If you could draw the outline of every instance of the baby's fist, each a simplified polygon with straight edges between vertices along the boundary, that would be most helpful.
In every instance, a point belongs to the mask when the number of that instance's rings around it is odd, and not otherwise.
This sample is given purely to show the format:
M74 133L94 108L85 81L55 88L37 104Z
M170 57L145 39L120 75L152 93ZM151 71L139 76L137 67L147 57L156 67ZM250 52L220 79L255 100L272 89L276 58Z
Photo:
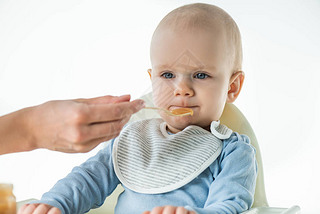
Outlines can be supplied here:
M183 207L166 206L162 207L156 207L150 212L151 211L146 211L142 214L197 214L193 211L190 211L186 209Z
M19 210L18 214L31 214L35 213L40 214L61 214L61 212L58 208L45 204L24 204Z

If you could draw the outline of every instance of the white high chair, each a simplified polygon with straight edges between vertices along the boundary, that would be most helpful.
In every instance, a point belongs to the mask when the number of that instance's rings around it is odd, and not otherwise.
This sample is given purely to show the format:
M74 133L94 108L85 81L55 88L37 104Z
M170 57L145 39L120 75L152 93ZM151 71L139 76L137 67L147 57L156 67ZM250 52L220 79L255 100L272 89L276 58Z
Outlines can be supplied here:
M255 135L249 123L245 117L241 112L235 105L231 104L226 104L223 114L221 118L221 123L227 126L234 131L249 136L251 143L256 149L256 157L258 165L258 173L255 192L253 205L251 209L242 214L297 214L301 212L299 206L293 206L290 208L283 208L269 207L266 196L265 190L263 170L262 161L261 155L258 143ZM103 205L99 208L91 210L88 214L113 214L117 199L119 195L123 190L122 186L120 184L113 193L108 197ZM139 112L132 116L131 121L160 117L156 111L143 110ZM151 93L148 94L140 98L146 102L146 106L154 106Z
M300 213L300 206L293 206L290 208L283 208L269 207L267 200L265 191L263 170L262 161L261 155L258 143L255 135L249 123L245 117L241 112L235 105L231 104L226 104L223 114L221 118L221 123L226 125L234 131L249 136L251 143L256 149L256 156L258 167L258 173L255 192L253 205L251 209L241 214L296 214ZM119 195L123 190L122 186L120 184L113 193L107 198L102 206L96 209L93 209L87 213L91 214L113 214L117 199ZM143 110L132 116L131 121L160 117L156 111ZM151 93L141 97L146 102L146 106L154 106L152 101L152 97ZM18 206L20 206L24 203L28 203L25 200L24 202L20 202Z

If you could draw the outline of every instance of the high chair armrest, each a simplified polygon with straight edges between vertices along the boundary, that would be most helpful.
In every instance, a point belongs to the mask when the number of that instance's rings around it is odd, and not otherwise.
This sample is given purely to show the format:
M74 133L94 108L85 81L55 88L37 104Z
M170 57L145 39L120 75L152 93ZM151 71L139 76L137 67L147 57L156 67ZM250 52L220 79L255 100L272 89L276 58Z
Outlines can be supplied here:
M90 214L113 214L114 212L114 208L113 204L110 204L110 202L105 202L102 206L96 209L92 209L87 213ZM27 204L32 201L36 200L38 199L26 199L28 200L18 201L17 204L17 213L19 209L25 204Z
M300 214L300 207L295 205L289 208L285 208L269 207L256 207L242 213L240 214ZM93 209L88 212L91 214L103 214L101 213L107 214L111 214L113 213L113 209L110 209L109 204L103 204L105 205L97 209ZM19 210L19 209L22 205L37 199L29 199L23 201L17 202L17 210Z
M259 207L251 208L251 209L247 211L242 213L243 214L300 214L300 207L295 205L289 208L285 208L271 207Z

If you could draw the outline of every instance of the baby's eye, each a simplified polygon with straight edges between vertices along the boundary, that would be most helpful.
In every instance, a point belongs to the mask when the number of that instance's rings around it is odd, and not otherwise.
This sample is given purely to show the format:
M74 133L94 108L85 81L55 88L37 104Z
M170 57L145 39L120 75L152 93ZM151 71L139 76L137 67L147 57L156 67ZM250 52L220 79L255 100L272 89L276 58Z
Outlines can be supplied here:
M210 76L204 73L198 73L194 75L194 78L201 79L205 79L209 77Z
M161 73L161 77L163 77L167 79L170 79L174 77L174 75L173 74L169 72L166 72L162 74Z

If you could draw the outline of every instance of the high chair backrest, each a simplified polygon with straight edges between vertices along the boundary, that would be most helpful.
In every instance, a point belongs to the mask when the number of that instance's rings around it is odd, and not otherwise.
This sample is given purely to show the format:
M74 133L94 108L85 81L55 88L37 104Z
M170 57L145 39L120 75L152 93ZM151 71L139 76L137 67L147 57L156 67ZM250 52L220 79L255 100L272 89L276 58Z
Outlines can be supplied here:
M256 151L256 157L258 168L258 172L255 191L253 207L261 207L268 206L268 204L265 191L264 178L263 168L261 154L257 139L252 128L247 120L240 110L236 106L232 104L226 104L223 114L221 118L221 123L227 126L234 131L243 134L247 135L250 139L251 145L255 147Z

